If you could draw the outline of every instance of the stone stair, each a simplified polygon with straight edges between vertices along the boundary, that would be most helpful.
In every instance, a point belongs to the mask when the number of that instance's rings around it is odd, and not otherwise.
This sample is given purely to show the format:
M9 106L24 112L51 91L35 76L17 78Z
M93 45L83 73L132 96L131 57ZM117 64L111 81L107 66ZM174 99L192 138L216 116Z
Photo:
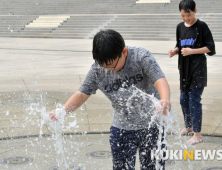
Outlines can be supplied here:
M115 0L71 0L73 1L67 0L60 1L58 0L49 1L39 0L24 0L20 1L14 0L1 0L0 15L43 15L72 14L162 14L177 13L179 12L178 7L180 0L171 0L171 3L137 3L140 1L134 0L123 0L119 1ZM222 3L221 0L196 0L198 12L201 13L221 13L221 7Z
M178 5L181 0L174 0L170 3L137 3L140 1L132 0L124 0L120 1L114 0L83 0L79 1L75 0L53 1L47 1L39 0L35 1L31 0L24 0L19 2L14 0L2 0L2 6L0 6L0 37L13 37L36 38L67 38L72 39L87 38L91 38L101 29L113 29L119 31L125 39L140 40L175 40L175 33L177 24L182 21L179 14ZM196 16L201 20L206 22L211 30L215 41L222 41L222 32L221 28L222 14L220 10L222 4L222 0L196 0L198 12Z

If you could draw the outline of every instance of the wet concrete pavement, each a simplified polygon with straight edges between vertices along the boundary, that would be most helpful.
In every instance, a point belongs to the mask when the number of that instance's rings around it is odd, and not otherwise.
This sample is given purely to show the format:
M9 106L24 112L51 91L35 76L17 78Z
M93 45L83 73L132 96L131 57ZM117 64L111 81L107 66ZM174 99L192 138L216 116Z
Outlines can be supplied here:
M0 165L0 169L39 169L44 170L56 166L56 153L53 149L54 141L50 136L53 132L47 123L42 128L45 137L39 138L41 119L40 113L44 111L48 112L55 107L57 103L64 104L68 99L81 85L93 61L91 52L92 44L92 40L26 39L13 39L1 38L0 61L0 138L4 140L0 140L0 159L15 156L27 156L33 159L32 163L21 165ZM112 119L112 110L109 100L98 90L96 95L92 95L79 109L72 114L67 116L65 121L66 125L74 121L73 114L76 117L77 125L69 129L63 130L63 133L72 133L72 135L64 135L65 147L65 152L68 156L69 164L76 165L90 169L112 169L112 165L111 158L101 159L94 159L86 156L87 152L98 150L105 150L110 151L109 140L108 142L109 134L108 134ZM222 149L222 99L221 95L222 87L222 69L221 65L222 61L222 52L219 47L215 56L208 56L208 87L205 88L202 98L203 110L202 132L204 136L204 143L190 147L189 149L213 149L218 150ZM170 59L167 54L167 50L174 48L174 42L154 41L126 41L127 45L145 47L151 51L165 74L171 89L171 100L173 109L178 118L180 128L183 128L183 118L179 102L179 75L177 67L177 56ZM176 161L174 165L168 167L167 169L200 169L211 166L222 166L221 161L213 161ZM186 136L176 140L174 135L169 135L169 143L180 139L182 145L191 136ZM221 43L216 43L217 47L221 46ZM30 135L33 138L25 138ZM15 139L19 137L26 137L24 138ZM73 134L78 132L78 136ZM173 149L178 148L174 145Z

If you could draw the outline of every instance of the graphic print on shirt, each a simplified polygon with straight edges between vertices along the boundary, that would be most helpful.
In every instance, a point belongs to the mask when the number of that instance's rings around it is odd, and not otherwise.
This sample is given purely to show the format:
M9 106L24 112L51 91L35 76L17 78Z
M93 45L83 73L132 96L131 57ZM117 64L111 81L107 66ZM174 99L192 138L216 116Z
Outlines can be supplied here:
M192 39L185 39L181 40L181 47L186 46L186 45L189 46L193 46L194 42L195 44L196 39L190 38Z
M141 74L137 74L135 75L128 78L129 77L125 76L125 79L117 79L113 82L116 82L111 84L105 85L105 88L104 88L106 92L118 91L119 88L121 87L126 88L134 84L138 84L137 83L142 81L143 79L143 75Z

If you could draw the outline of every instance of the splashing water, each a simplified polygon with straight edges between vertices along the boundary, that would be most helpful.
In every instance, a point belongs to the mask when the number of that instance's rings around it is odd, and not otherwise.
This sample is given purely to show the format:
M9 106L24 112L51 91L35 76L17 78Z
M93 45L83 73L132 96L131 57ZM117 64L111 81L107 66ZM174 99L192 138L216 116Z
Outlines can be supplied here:
M48 124L52 130L53 132L51 140L55 141L54 145L57 155L57 164L60 170L64 170L69 168L70 167L67 162L67 156L64 149L65 149L63 145L63 137L62 132L67 130L71 131L69 130L73 127L76 127L76 119L75 114L71 114L73 115L68 117L74 119L73 121L68 123L69 124L65 124L65 119L66 113L64 109L63 105L58 103L56 106L55 112L55 116L57 119L57 121L53 121L49 118L49 114L46 109L46 105L47 103L45 100L46 98L43 93L40 93L35 97L28 95L30 100L34 101L33 97L34 98L39 98L35 100L38 102L32 102L30 106L26 110L29 114L30 115L36 115L40 112L41 116L40 122L36 122L40 128L39 136L41 140L44 133L43 130L45 125ZM28 125L26 124L32 122L35 124L31 119L27 118L25 118L24 128ZM8 114L10 113L5 113Z
M47 112L41 112L42 122L41 124L44 124L45 122L49 122L50 127L54 130L53 138L56 142L55 145L54 145L57 152L58 157L57 159L58 167L62 170L67 169L69 168L69 164L68 166L66 159L63 145L62 130L65 129L64 119L66 115L66 113L63 106L60 104L58 104L56 109L55 112L55 116L58 120L57 121L53 121L50 119L48 114L45 113ZM68 128L73 127L76 125L76 121L74 121L71 125L70 123Z
M171 109L170 113L168 110L166 116L160 114L163 109L161 105L159 100L152 95L150 95L136 88L135 88L132 93L127 102L128 111L130 112L139 113L141 117L145 119L148 118L150 121L148 128L149 128L155 123L159 129L159 133L157 145L157 150L163 150L160 145L164 144L171 147L177 145L184 148L187 148L187 146L181 142L176 142L174 141L171 145L167 143L167 132L171 132L172 135L178 133L179 126L178 119L174 114L174 113ZM76 127L76 120L69 124L65 124L65 119L66 113L62 104L57 104L55 112L56 118L59 120L55 121L51 121L45 107L40 103L33 103L29 109L30 113L34 114L37 112L41 113L40 137L42 137L43 131L43 127L45 123L48 123L51 128L54 132L52 138L55 142L54 146L57 153L57 162L58 166L61 170L69 168L66 158L66 154L63 145L63 140L62 131L66 129L70 129L72 127ZM156 169L161 169L161 165L160 165L158 160L156 160ZM164 135L164 139L165 140L161 141L163 133ZM180 134L179 136L176 136L177 139L181 138ZM45 98L41 95L41 101ZM154 109L158 108L158 112L159 113ZM74 118L75 120L75 115L72 114Z
M132 95L130 97L127 102L128 111L134 113L139 113L142 118L150 120L149 124L148 129L150 129L152 125L156 124L158 128L159 132L157 143L157 150L161 150L166 151L166 147L163 149L161 148L162 144L168 145L167 140L167 132L171 131L171 134L177 134L178 132L179 127L179 123L176 123L178 119L174 114L174 112L171 108L171 111L167 110L167 115L162 115L163 108L161 105L159 100L152 95L150 95L140 90L141 89L134 88ZM156 160L156 169L162 169L161 165L157 159ZM173 145L177 145L181 146L181 144L183 148L187 148L186 145L182 145L182 143L178 142L177 143L173 143ZM178 138L182 137L179 134ZM160 157L160 151L158 156ZM153 148L148 148L151 149Z

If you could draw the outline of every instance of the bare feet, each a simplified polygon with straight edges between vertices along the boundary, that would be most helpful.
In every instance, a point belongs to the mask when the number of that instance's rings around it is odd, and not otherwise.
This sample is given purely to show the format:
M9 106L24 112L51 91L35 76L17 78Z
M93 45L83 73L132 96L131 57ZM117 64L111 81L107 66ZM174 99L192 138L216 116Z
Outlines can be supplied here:
M187 141L187 144L190 145L194 145L200 143L204 142L203 141L203 137L202 139L201 133L197 133L195 132L193 137Z
M193 128L183 128L183 130L181 132L181 136L183 136L187 134L188 134L188 133L193 131Z

